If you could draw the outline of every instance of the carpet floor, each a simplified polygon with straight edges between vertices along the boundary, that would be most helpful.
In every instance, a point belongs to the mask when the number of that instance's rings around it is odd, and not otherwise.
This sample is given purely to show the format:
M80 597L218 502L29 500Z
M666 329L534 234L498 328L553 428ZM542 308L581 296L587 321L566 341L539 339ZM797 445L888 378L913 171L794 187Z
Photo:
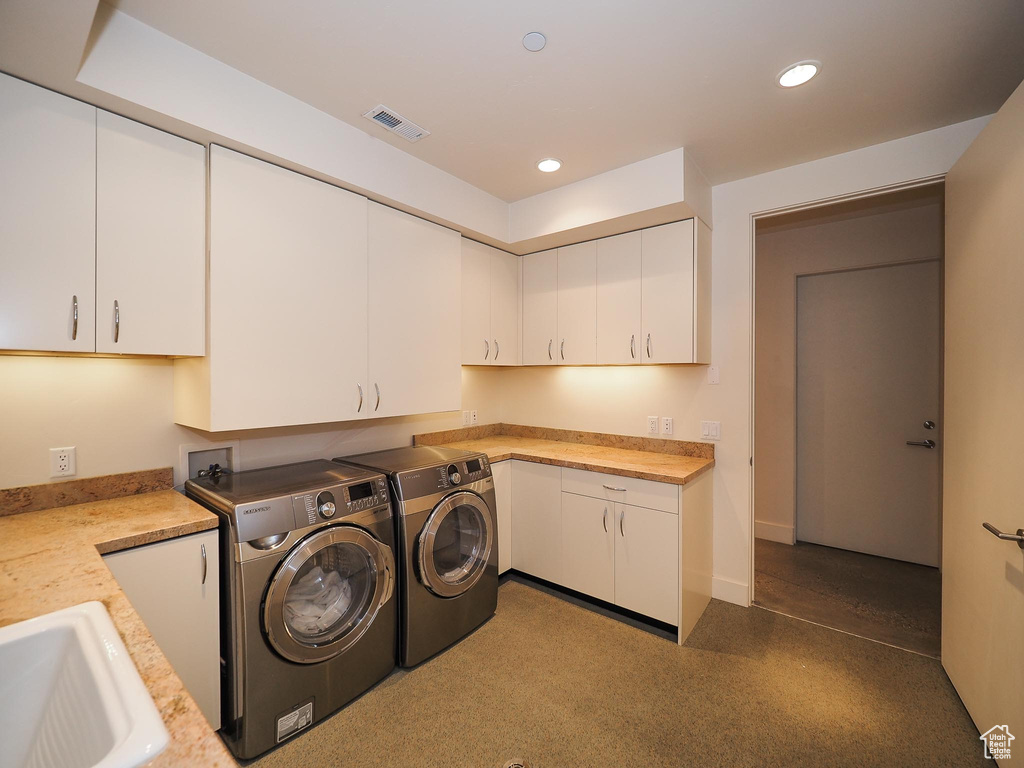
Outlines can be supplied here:
M802 542L791 545L755 539L755 604L766 608L937 658L940 653L941 576L936 568Z
M500 586L498 612L489 622L454 647L412 670L397 672L334 716L249 765L264 768L311 766L357 768L368 766L499 768L515 757L535 768L590 766L985 766L977 731L937 661L766 611L713 601L684 647L513 580Z

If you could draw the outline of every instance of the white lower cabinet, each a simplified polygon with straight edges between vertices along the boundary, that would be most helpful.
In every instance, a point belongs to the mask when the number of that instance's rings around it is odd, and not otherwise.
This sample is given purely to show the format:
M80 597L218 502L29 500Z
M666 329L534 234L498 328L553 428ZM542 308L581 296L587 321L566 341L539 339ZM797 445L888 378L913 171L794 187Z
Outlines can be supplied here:
M562 492L561 499L562 550L562 585L566 587L610 603L616 602L615 586L616 578L615 574L614 503L599 499Z
M562 583L561 492L561 468L553 466L519 461L512 461L512 500L513 504L512 527L512 567L521 572L556 583Z
M615 507L614 548L615 552L614 601L619 606L673 625L678 624L679 610L679 544L678 515L670 513L617 503Z
M218 530L213 530L104 555L104 561L170 663L214 730L220 727L219 559Z
M492 474L496 499L496 506L498 533L498 571L500 575L512 567L512 474L511 461L502 461L491 465Z

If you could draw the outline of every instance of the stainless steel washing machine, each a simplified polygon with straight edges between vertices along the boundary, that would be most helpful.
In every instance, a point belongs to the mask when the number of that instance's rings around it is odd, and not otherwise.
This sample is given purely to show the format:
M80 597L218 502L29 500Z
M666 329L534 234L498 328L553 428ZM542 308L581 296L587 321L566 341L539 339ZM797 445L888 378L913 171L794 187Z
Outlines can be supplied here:
M220 519L221 561L223 736L232 752L240 758L253 758L318 722L387 676L395 666L397 622L396 571L392 512L386 478L380 473L321 460L189 480L185 493L216 513Z
M384 472L390 480L396 520L396 550L399 567L399 615L398 664L412 667L454 643L487 620L496 611L498 583L498 552L496 507L493 481L487 455L437 447L409 447L334 459L349 466L360 466Z

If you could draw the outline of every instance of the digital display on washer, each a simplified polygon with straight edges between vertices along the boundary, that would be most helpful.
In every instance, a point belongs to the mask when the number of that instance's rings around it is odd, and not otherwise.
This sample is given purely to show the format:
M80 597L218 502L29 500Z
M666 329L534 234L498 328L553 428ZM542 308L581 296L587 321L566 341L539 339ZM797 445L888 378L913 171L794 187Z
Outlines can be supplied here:
M481 464L479 460L475 459L467 461L467 473L473 473L481 471Z
M349 486L349 497L352 502L373 496L373 487L371 482L358 484Z

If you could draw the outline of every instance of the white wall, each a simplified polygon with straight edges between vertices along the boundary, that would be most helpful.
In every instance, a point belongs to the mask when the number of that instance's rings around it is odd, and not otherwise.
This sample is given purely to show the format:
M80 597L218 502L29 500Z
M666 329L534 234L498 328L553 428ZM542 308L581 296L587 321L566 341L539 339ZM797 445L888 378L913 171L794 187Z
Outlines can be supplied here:
M412 434L461 426L460 412L335 424L211 434L173 424L173 371L171 360L25 356L0 356L0 488L50 482L48 448L74 445L77 449L77 478L178 465L179 445L239 439L240 468L251 468L289 461L336 456L411 443ZM481 422L496 421L499 398L494 395L496 369L464 368L463 373L463 404L466 409L477 409ZM175 476L176 484L185 479Z

